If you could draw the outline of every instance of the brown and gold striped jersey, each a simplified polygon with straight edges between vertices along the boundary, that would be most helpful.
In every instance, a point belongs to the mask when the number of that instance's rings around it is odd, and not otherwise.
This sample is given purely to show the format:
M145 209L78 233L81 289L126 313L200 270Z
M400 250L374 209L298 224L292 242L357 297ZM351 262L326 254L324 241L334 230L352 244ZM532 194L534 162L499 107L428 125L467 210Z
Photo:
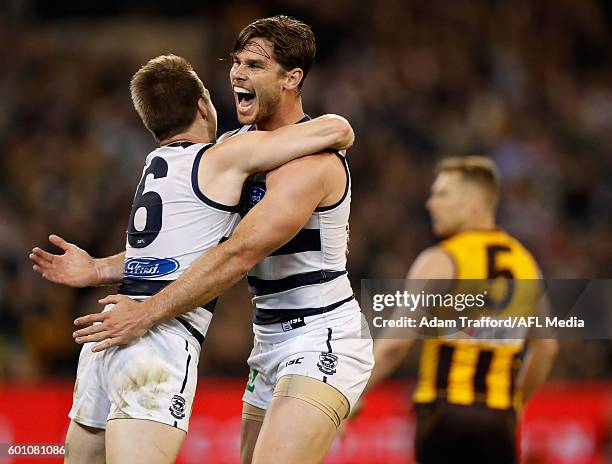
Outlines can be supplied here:
M439 400L445 400L452 404L469 405L479 403L495 409L507 409L516 405L521 395L515 387L515 379L524 345L524 339L514 339L450 338L442 336L425 339L421 356L419 378L414 397L415 403L427 403ZM516 282L537 282L539 275L538 266L531 254L515 239L501 230L500 229L462 232L438 244L451 256L455 264L456 287L476 281L501 283L503 288L495 298L496 310L509 315L526 315L534 312L538 297L534 285L516 285Z

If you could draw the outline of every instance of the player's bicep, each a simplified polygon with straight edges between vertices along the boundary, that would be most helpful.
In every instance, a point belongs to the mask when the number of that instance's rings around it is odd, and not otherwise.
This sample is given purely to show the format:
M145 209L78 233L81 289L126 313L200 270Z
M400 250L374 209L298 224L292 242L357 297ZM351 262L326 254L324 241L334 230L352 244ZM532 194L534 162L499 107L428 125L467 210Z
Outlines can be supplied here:
M449 253L439 247L431 247L420 253L411 267L407 277L409 279L454 279L456 276L455 264L453 259Z
M247 168L251 173L271 170L283 164L309 154L318 153L324 150L346 147L351 145L354 138L354 134L352 128L346 119L336 115L328 114L303 123L285 126L270 132L264 132L250 158L250 163Z
M537 266L537 279L535 282L527 280L528 281L519 281L518 284L524 286L527 290L536 292L536 301L532 310L533 314L527 314L530 316L534 316L538 317L540 321L544 321L548 317L553 316L553 312L550 299L547 292L545 282L541 270ZM554 337L554 332L552 328L544 326L542 327L529 327L527 337L530 338L549 338Z
M307 222L324 195L321 168L314 158L310 163L305 159L295 161L283 166L268 175L266 193L263 198L244 218L234 232L233 238L241 244L241 252L253 265L292 239Z
M453 281L456 277L455 263L450 254L441 248L436 246L427 249L420 253L415 260L410 269L406 278L405 289L410 292L416 294L423 292L428 293L447 293L453 286Z
M210 156L219 158L218 162L227 170L236 170L241 175L247 176L256 172L268 171L288 162L309 154L317 153L325 149L336 146L342 141L352 137L353 132L349 123L345 119L335 115L325 115L310 121L299 124L285 126L272 131L253 131L242 133L230 138L222 146L212 147Z
M281 137L275 136L273 132L251 131L238 134L224 140L223 144L218 144L209 150L207 162L215 172L217 177L221 176L230 179L245 179L250 175L257 172L264 172L275 168L304 154L301 149L297 150L289 144Z

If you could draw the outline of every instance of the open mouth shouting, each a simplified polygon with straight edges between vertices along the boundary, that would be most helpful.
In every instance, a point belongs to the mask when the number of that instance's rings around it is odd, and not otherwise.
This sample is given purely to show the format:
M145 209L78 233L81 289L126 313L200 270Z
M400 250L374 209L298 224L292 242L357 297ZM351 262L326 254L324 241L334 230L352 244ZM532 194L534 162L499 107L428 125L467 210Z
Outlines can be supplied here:
M247 116L252 112L256 98L256 96L254 92L243 87L237 86L233 86L236 102L237 111L240 115Z

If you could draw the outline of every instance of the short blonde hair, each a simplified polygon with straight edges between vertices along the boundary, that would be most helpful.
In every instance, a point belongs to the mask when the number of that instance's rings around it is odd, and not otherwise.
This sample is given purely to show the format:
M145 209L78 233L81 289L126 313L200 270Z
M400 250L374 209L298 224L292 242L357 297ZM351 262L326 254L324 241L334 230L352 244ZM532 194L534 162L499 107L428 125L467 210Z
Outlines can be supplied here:
M445 172L458 171L466 181L475 183L485 191L491 207L495 209L499 203L500 195L500 176L498 168L490 158L482 156L447 157L438 162L435 171L436 175Z

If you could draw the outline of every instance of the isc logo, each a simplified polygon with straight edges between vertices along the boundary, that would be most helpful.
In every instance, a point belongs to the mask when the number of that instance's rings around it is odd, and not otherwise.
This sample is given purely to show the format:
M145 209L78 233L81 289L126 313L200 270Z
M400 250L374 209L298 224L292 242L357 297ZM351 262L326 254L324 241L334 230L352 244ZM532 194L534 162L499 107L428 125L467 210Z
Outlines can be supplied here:
M286 367L291 366L289 365L300 364L303 362L301 362L304 358L305 357L300 357L289 361L286 363Z
M284 331L289 331L306 325L303 317L299 317L299 318L292 319L288 321L285 321L281 323L282 329Z

